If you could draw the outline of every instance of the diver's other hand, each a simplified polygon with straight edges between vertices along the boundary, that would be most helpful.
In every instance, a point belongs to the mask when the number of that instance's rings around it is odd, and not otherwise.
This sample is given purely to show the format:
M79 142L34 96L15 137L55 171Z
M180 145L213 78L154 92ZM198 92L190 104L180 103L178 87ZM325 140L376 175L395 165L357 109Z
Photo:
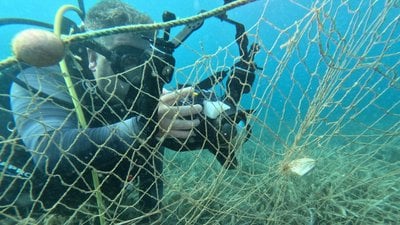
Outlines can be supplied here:
M179 101L189 96L194 94L194 88L190 87L186 87L175 91L169 92L164 91L160 98L160 101L158 109L159 129L158 137L173 137L182 139L187 138L192 134L194 128L200 124L199 119L185 119L193 117L198 114L202 111L202 106L198 104L183 106L177 105Z

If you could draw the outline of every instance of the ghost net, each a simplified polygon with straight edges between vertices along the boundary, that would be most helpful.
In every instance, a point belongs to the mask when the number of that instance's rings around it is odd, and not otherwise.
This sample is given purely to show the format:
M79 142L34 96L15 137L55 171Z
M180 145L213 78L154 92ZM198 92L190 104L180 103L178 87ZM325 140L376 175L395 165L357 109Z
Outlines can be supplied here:
M31 178L37 171L33 159L28 157L25 164L17 166L28 173L23 176L8 175L4 168L0 175L2 204L0 214L4 223L15 224L128 224L137 223L147 216L158 215L155 220L149 220L148 224L394 224L400 220L400 171L399 167L400 121L400 53L399 1L338 1L320 0L307 4L300 1L267 1L253 2L262 8L258 20L246 26L246 35L261 48L254 60L259 68L250 93L243 95L237 108L242 110L253 109L247 116L247 122L251 127L251 135L245 140L227 142L239 161L235 169L226 169L208 150L186 151L174 151L167 148L162 157L164 168L162 174L157 174L163 183L164 191L159 209L143 214L138 207L142 190L135 176L119 177L123 185L118 194L112 197L107 195L107 180L118 168L124 158L133 168L138 163L134 156L99 144L99 148L115 152L122 160L107 170L96 170L99 183L91 182L79 187L74 186L75 181L63 181L57 173L46 174L53 180L57 179L63 188L51 192L45 188L34 190L35 183ZM221 48L211 50L203 48L207 41L197 47L182 43L181 50L197 59L191 62L178 63L175 67L175 74L171 83L193 84L221 69L228 68L239 60L235 40L229 40ZM14 130L9 136L1 137L3 162L10 165L20 151L30 151L20 141L18 133ZM56 206L48 207L41 202L40 196L57 195ZM73 206L65 202L74 198L68 192L84 194L83 202ZM224 93L226 86L221 83L213 88L214 93ZM32 110L46 100L38 96L31 105ZM285 23L276 19L293 9L298 14L284 16ZM89 160L82 175L95 171ZM69 160L68 149L63 149L66 160ZM9 193L17 194L15 198L6 198ZM67 117L74 117L75 111L71 110ZM56 208L69 212L67 217ZM196 138L207 139L207 134L202 130L203 137ZM136 149L147 144L144 140ZM44 180L44 187L52 183ZM177 55L177 61L184 60ZM103 99L105 106L108 99Z

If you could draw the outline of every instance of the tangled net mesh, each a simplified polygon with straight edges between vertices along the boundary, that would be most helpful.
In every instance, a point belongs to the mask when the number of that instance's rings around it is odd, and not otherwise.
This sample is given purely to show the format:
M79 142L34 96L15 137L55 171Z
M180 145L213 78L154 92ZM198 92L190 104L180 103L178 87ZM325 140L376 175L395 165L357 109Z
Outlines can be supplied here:
M253 129L250 139L241 146L234 142L239 163L238 169L225 170L208 151L177 152L166 149L163 160L164 166L162 177L165 189L161 208L162 218L153 224L394 224L400 221L400 151L400 100L399 53L400 46L399 1L344 1L322 0L305 5L298 0L284 3L304 10L304 17L288 21L285 27L278 26L269 18L271 1L264 1L264 9L257 22L246 31L249 38L260 45L260 51L254 61L264 69L257 71L256 80L251 92L245 96L240 107L256 109L249 119ZM65 216L53 212L52 208L43 210L38 216L33 210L23 217L17 202L32 201L37 205L41 203L34 197L30 197L32 182L29 178L14 178L25 182L18 189L25 193L12 202L1 206L0 213L3 222L13 224L95 224L99 216L98 205L91 200L73 209L73 215ZM205 54L183 43L182 48L198 56L198 61L175 68L175 79L195 82L214 72L219 68L232 65L237 59L237 48L233 39L230 44L216 50L210 54ZM117 198L111 199L99 191L88 192L94 200L96 194L103 194L104 208L102 216L108 224L129 224L137 222L140 216L136 208L138 194L136 181L125 181L125 187ZM291 161L300 158L311 158L316 160L315 168L302 177L290 172L289 165ZM26 149L18 140L18 134L15 130L9 137L1 137L3 158L7 148L10 155L7 159L10 164L15 152ZM2 185L1 198L13 190L12 184ZM102 172L105 177L111 171L98 171L101 185ZM0 183L7 176L3 170L0 175ZM28 164L21 167L28 169Z

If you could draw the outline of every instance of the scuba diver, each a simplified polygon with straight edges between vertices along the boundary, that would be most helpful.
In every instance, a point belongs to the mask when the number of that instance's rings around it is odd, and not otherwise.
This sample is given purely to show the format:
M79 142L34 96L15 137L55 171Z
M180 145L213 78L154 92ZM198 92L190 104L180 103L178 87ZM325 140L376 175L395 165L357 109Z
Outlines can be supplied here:
M87 122L87 127L80 126L71 97L59 66L39 67L25 66L14 80L10 93L10 101L17 131L31 155L34 166L33 170L28 172L14 168L11 172L34 181L32 185L32 211L41 208L68 211L94 198L93 191L97 185L110 204L116 202L128 182L137 180L139 192L138 210L153 216L147 220L157 220L156 212L161 208L161 200L163 196L163 153L165 147L178 151L186 151L207 149L216 156L217 161L226 169L234 169L238 165L233 144L236 138L242 135L246 141L250 134L251 130L247 117L251 110L244 111L237 108L242 95L249 92L254 81L257 67L253 61L259 47L255 43L248 49L248 40L243 25L230 19L224 14L220 14L218 18L234 25L237 31L236 38L239 47L240 59L232 68L221 71L195 84L178 85L180 89L169 92L164 90L163 86L171 81L175 63L173 52L190 34L201 26L203 21L187 25L177 36L171 39L169 29L165 30L163 38L158 38L155 31L113 34L69 45L71 52L65 58ZM119 0L103 0L94 5L84 17L84 29L75 27L83 32L126 25L152 23L151 18ZM221 97L207 90L226 79L226 93ZM93 169L97 171L100 183L96 184L92 174ZM175 19L173 14L165 12L164 21Z

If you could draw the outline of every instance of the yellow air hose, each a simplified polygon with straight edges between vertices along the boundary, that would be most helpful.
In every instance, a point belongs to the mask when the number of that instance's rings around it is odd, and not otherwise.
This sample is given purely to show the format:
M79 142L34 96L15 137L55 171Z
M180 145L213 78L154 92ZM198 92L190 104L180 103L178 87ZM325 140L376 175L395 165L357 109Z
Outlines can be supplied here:
M65 59L62 59L59 63L63 76L74 105L78 119L79 123L83 129L87 127L87 123L80 103L70 75L68 69ZM64 13L69 10L73 10L79 14L83 14L82 13L79 8L76 7L72 5L63 5L57 12L55 17L54 26L54 34L61 39L61 30L63 18Z
M70 75L66 61L63 58L59 63L65 82L74 105L74 106L80 126L84 129L87 128L87 124L80 102ZM92 169L91 171L95 194L98 207L99 217L101 225L105 225L105 217L104 219L105 209L104 204L102 198L98 176L98 175L95 169ZM61 30L63 19L63 14L69 10L72 10L76 12L80 15L83 15L82 11L78 8L72 5L65 5L58 9L55 17L54 26L54 33L57 37L61 39Z

